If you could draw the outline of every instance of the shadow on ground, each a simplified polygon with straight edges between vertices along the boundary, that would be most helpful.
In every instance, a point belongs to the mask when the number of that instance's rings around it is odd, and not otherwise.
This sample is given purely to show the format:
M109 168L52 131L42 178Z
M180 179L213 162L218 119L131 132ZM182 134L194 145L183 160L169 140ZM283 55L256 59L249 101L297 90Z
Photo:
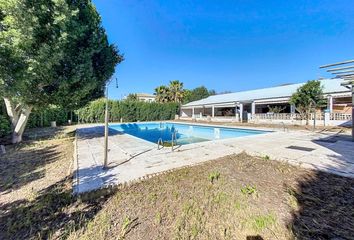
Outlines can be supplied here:
M320 171L312 171L312 173L298 180L298 185L294 191L290 191L297 201L299 210L293 213L293 221L289 224L297 238L301 239L353 239L354 235L354 178L344 177ZM313 141L317 144L329 149L337 154L327 156L335 160L336 166L328 166L329 169L333 169L340 174L344 174L353 173L354 167L354 144L351 140L351 136L342 134L334 134L327 137L319 139Z
M30 201L24 200L14 202L0 206L0 212L2 212L0 219L0 239L47 239L51 236L57 239L67 238L66 234L85 226L89 220L93 218L96 214L104 205L103 203L115 192L113 190L106 192L94 192L86 196L87 200L80 200L72 195L71 184L72 175L43 190L38 193L34 200ZM93 194L97 196L92 197Z
M313 172L313 174L300 179L296 190L292 191L292 195L296 198L299 210L293 213L293 219L290 225L295 236L299 239L353 239L354 229L354 179L342 177L323 172Z
M116 190L110 189L97 191L77 197L72 195L72 181L73 177L68 171L72 162L73 146L73 139L69 137L61 139L62 136L48 134L48 138L57 140L45 141L29 141L13 146L7 146L7 153L0 157L0 240L5 239L47 239L51 237L54 239L65 239L69 233L85 226L96 214L104 205L107 200Z
M50 146L43 148L34 148L22 149L23 145L16 146L11 146L6 155L0 156L0 192L3 193L10 190L15 190L35 180L39 179L43 177L45 173L45 169L43 167L48 164L57 160L58 154L55 150L56 146Z
M313 140L313 142L321 146L330 150L336 154L331 154L327 156L329 158L336 164L331 166L331 165L327 166L328 169L332 169L339 174L345 176L354 175L354 143L351 136L347 134L334 134L323 138Z

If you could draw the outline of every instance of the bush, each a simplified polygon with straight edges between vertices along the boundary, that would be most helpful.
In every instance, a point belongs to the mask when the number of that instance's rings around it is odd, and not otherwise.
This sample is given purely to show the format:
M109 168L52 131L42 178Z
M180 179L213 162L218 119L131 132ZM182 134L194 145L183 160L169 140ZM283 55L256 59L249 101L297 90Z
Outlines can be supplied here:
M11 133L11 127L10 122L6 116L2 115L0 115L0 137L4 137Z
M58 126L59 125L63 125L67 124L68 120L70 119L68 115L70 113L62 108L52 105L51 105L46 108L42 109L37 109L33 111L30 115L30 117L27 126L28 128L41 127L45 127L50 126L50 122L52 121L56 121Z
M71 112L64 109L60 107L52 105L49 105L48 107L40 109L34 109L31 113L26 127L29 128L42 127L46 127L50 126L50 121L56 121L58 125L65 125L71 117L70 114ZM9 125L9 129L11 130L11 126L6 112L4 102L0 100L0 133L0 138L3 134L3 132L9 131L5 127L6 123L10 124ZM72 117L75 122L77 119L76 115L73 113Z
M160 103L152 102L152 103L136 101L127 101L109 100L109 122L119 122L121 118L125 122L148 121L169 120L174 119L175 114L178 112L178 104L174 103ZM100 123L104 122L105 110L105 99L99 99L92 102L85 107L78 110L76 112L81 122L88 123Z
M155 102L151 103L136 101L127 101L109 100L109 106L110 122L119 122L121 118L126 122L146 121L169 120L174 119L175 114L178 112L178 104L174 103L157 103ZM40 109L34 109L31 114L26 128L45 127L50 126L50 121L56 121L58 125L66 125L71 117L74 122L80 118L80 122L89 123L100 123L104 122L105 112L105 99L103 98L91 102L86 106L72 113L70 117L71 112L59 107L53 105ZM3 110L4 106L1 106L0 111L0 137L9 133L11 129L9 120L8 120L6 112Z

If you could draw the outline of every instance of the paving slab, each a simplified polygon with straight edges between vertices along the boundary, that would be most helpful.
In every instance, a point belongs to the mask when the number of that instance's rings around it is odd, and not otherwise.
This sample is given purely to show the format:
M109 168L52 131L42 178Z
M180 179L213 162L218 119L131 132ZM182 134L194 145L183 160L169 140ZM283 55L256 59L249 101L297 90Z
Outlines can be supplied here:
M109 166L106 170L102 168L103 158L103 138L104 130L103 126L81 126L77 128L75 173L74 190L75 194L136 180L150 174L158 173L173 169L196 164L244 151L254 156L268 156L274 160L286 161L291 164L354 178L354 142L344 141L339 140L332 143L321 141L330 138L334 133L315 133L307 131L297 131L283 132L277 131L263 134L189 144L181 146L173 152L168 148L157 149L157 144L152 143L130 135L110 131L109 140L109 151L108 158ZM288 148L291 146L313 148L313 152Z

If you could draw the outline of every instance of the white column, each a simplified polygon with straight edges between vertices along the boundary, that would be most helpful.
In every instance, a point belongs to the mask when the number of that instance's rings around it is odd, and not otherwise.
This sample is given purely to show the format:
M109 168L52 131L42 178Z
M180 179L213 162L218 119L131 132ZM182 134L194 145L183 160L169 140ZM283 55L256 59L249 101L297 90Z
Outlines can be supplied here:
M251 113L252 115L256 114L256 103L254 102L252 102L252 106Z
M215 106L213 104L212 109L212 116L214 119L215 115Z
M324 122L324 126L329 126L330 124L330 113L329 112L325 112Z
M240 122L243 122L243 105L242 102L239 106L240 109L239 110Z
M194 118L195 110L193 106L192 109L192 118Z
M334 112L333 111L333 97L332 96L328 96L328 106L327 107L330 113Z
M296 105L292 104L290 106L290 113L293 114L295 113L295 106Z

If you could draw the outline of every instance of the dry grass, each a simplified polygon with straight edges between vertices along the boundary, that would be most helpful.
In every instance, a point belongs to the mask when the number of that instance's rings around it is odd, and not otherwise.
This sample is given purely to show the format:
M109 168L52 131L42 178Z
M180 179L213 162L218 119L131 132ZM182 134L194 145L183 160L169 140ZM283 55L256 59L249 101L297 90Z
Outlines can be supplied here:
M323 239L342 236L350 239L353 228L353 204L354 190L347 185L353 184L354 180L323 173L318 173L262 158L255 158L245 154L241 154L223 158L198 166L177 170L119 190L107 203L103 209L90 223L87 227L72 233L69 239L246 239L252 237L267 239ZM347 220L344 225L340 220L329 220L336 215L336 210L327 208L335 206L348 212L341 211L342 218ZM317 223L333 221L322 226L319 232ZM341 194L345 192L353 198L342 198ZM325 201L329 195L334 197L329 202ZM322 179L328 179L331 183L322 183Z
M67 132L67 129L60 128L56 129L44 129L44 131L37 129L36 138L42 140L32 141L27 141L15 146L6 146L7 154L0 156L0 239L47 239L51 237L61 239L93 217L97 211L102 207L96 203L103 203L107 198L99 199L92 201L80 201L72 196L72 175L73 139Z
M8 153L0 158L1 187L0 210L0 239L186 239L327 239L334 238L351 239L354 228L354 180L325 173L309 171L265 158L257 158L244 154L229 156L200 165L186 168L160 175L142 182L130 185L122 189L94 192L84 195L79 199L71 195L72 173L68 172L71 166L73 146L71 137L67 135L53 135L53 137L45 137L40 141L31 141L8 149Z

